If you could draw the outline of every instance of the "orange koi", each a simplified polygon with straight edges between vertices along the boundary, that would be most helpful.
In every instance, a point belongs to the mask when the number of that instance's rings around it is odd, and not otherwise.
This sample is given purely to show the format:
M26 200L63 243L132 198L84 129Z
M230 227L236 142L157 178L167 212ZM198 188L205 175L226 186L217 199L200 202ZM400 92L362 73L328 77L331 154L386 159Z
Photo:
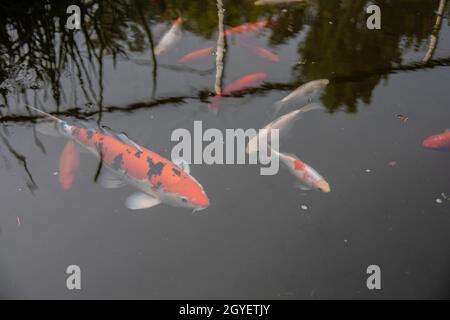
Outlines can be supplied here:
M251 45L245 44L241 44L242 46L247 48L260 57L273 62L279 62L280 60L279 56L264 48L259 47Z
M226 87L220 94L215 96L212 100L210 107L210 109L215 110L219 109L219 101L222 97L231 95L236 93L256 86L262 83L266 79L267 75L266 73L255 73L243 77L235 81Z
M431 136L425 139L422 144L425 148L434 150L439 151L450 151L450 129L449 129L443 133Z
M246 33L256 31L259 29L266 27L272 24L270 20L263 20L265 21L261 21L252 23L247 23L239 26L233 27L230 29L224 31L225 36L231 36L233 35Z
M102 128L88 128L70 124L53 116L33 107L29 107L53 120L51 123L42 123L36 127L38 131L45 134L69 138L99 158L107 170L100 177L100 183L107 188L118 188L128 184L136 187L139 191L129 196L125 203L126 207L133 210L149 208L162 203L174 206L194 209L195 211L203 209L209 206L209 200L200 183L190 175L188 167L183 170L180 166L165 158L135 143L123 134L116 134Z
M177 62L181 64L187 63L195 61L211 56L214 50L214 47L210 47L206 48L200 49L185 55L178 60Z

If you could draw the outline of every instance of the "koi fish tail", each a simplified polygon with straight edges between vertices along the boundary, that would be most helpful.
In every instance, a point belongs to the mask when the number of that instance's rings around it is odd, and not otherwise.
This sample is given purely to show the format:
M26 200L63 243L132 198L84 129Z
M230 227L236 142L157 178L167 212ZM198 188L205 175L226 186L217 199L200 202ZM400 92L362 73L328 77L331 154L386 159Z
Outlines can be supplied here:
M273 106L274 110L274 115L278 115L281 110L283 107L284 103L281 101L276 102Z
M213 115L217 115L219 110L220 105L219 104L220 96L217 96L213 97L211 102L208 106L209 110L215 114Z

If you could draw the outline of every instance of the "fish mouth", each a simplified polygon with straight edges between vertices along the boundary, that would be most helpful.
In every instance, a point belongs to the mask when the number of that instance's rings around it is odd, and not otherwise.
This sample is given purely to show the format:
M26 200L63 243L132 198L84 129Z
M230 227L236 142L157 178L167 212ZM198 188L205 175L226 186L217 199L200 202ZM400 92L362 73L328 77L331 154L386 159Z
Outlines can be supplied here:
M320 180L317 184L318 189L324 193L330 193L331 191L331 189L328 183L324 180Z
M207 196L203 196L205 197L198 198L194 198L191 200L191 204L195 207L195 211L198 211L206 209L210 204L209 200Z

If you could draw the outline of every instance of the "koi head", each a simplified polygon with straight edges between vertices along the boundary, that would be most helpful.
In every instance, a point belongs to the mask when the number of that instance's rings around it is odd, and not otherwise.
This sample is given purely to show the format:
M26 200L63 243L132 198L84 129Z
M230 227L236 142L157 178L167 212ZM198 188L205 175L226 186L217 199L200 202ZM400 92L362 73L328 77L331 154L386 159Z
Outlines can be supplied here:
M315 183L315 186L317 190L322 192L325 193L329 193L331 190L329 185L323 178Z
M172 171L174 173L169 181L163 186L164 194L162 196L165 200L167 202L174 206L188 208L198 211L207 208L209 205L209 199L200 183L194 178L182 170L177 166L173 166Z

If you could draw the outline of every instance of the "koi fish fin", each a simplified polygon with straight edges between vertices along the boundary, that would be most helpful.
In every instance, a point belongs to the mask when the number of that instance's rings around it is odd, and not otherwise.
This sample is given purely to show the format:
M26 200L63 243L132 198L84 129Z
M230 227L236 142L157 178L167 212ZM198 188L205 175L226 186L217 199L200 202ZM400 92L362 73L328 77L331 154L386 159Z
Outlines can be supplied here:
M321 103L313 102L315 103L311 103L303 107L299 110L301 113L305 113L310 111L324 109L323 105L319 104Z
M79 154L76 145L75 141L69 140L63 150L60 156L59 165L59 178L60 184L63 190L67 191L72 187L75 180L76 173L78 169L79 165Z
M284 105L285 104L281 101L276 102L273 106L273 107L275 111L274 110L274 115L276 115L280 112Z
M220 106L220 102L219 102L221 98L221 95L216 95L211 99L211 103L208 106L209 110L216 116L217 116Z
M76 147L77 151L81 154L88 154L91 153L87 150L89 149L84 148L84 147L77 143L76 142Z
M133 147L138 151L143 151L141 146L140 146L129 138L125 133L120 133L115 136L120 140L126 144L127 144Z
M157 205L161 203L162 202L158 199L153 197L145 193L141 192L137 192L132 194L126 199L125 205L128 209L133 210L137 210L141 209L150 208Z
M126 185L126 182L121 179L115 174L109 171L102 171L102 172L98 180L101 186L107 189L115 189L120 188Z
M299 189L303 191L309 191L313 189L300 182L298 182L294 184L294 187Z
M57 123L53 122L40 122L35 125L36 127L36 131L44 135L55 137L60 137L62 136L57 126L58 126Z
M188 174L190 174L190 166L188 162L185 159L181 158L174 158L176 159L172 159L172 162L182 169L182 170Z

